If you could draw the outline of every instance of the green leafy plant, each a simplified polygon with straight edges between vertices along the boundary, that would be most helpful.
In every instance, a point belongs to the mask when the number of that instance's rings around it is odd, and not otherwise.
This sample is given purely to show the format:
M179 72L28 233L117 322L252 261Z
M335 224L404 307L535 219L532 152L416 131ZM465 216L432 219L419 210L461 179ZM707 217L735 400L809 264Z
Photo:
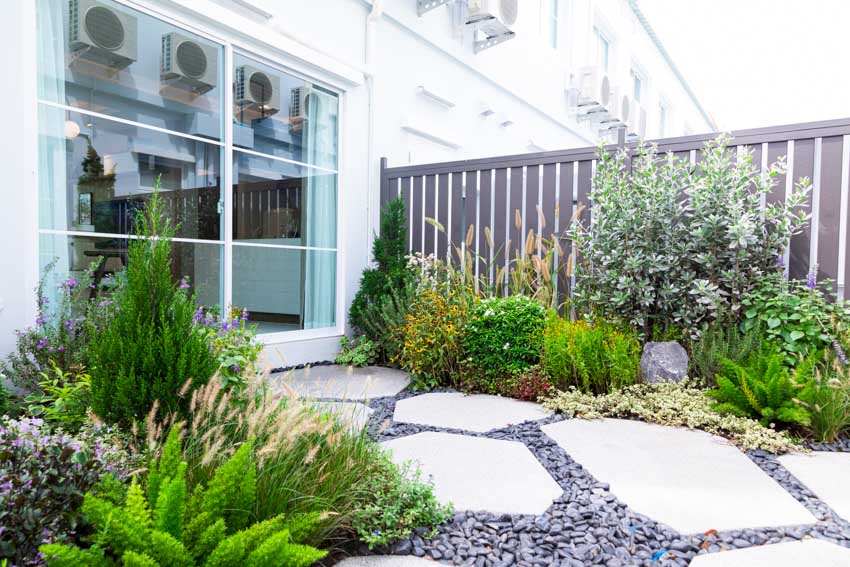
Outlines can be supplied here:
M49 422L63 426L67 429L77 429L85 423L90 402L90 377L82 368L76 368L66 372L54 363L51 374L42 373L42 379L37 390L27 395L24 401L27 413L36 417L41 417Z
M372 309L383 304L386 297L390 295L393 289L403 288L411 279L413 272L409 269L407 259L407 222L404 203L401 199L394 199L385 205L381 213L380 234L374 239L372 251L375 267L366 269L362 275L359 289L352 302L349 312L349 321L356 331L366 334L367 338L380 342L384 335L383 331L374 328L367 320Z
M240 446L229 459L216 469L208 484L196 486L190 497L186 477L188 464L181 459L180 431L175 426L169 434L160 458L151 464L146 494L134 479L121 505L90 493L84 499L82 511L97 530L95 551L84 551L69 545L45 545L40 548L48 564L64 565L71 558L100 555L102 550L121 559L125 564L190 566L195 565L222 566L242 564L259 567L283 565L307 566L325 556L326 552L301 544L321 520L320 516L275 517L256 523L251 521L256 495L256 464L252 459L254 446L251 440Z
M570 321L552 314L547 321L543 336L543 349L542 366L557 388L564 389L574 386L585 392L601 394L636 382L639 378L641 349L640 343L632 330L624 330L600 320L590 323L584 320Z
M793 366L803 357L826 347L834 340L829 331L835 318L841 325L850 321L850 308L843 302L829 300L824 292L818 288L814 274L810 274L807 282L788 281L780 274L770 274L758 279L754 289L743 301L745 319L741 325L745 331L761 325L767 338L780 346L785 355L786 364Z
M718 320L710 325L698 338L690 343L689 377L699 379L707 388L716 386L715 376L722 371L721 359L726 359L738 364L751 353L759 348L762 338L762 333L759 326L754 326L746 332L741 331L737 324L722 321Z
M547 312L540 303L523 296L515 296L487 298L476 302L469 312L463 331L464 368L473 375L474 389L494 394L499 388L498 383L507 380L511 374L519 373L540 361L542 334Z
M79 530L83 524L80 509L84 494L106 475L127 473L128 455L109 441L108 432L90 428L71 437L59 430L54 430L40 418L25 417L17 420L5 418L0 422L0 524L4 528L0 533L0 557L10 558L13 564L22 565L35 556L40 543L68 540L70 534Z
M795 369L797 380L812 384L802 395L800 403L807 409L811 417L810 427L812 436L816 442L831 443L850 433L850 367L830 348L812 354Z
M211 345L218 365L218 374L226 388L234 388L240 391L244 390L246 375L258 375L262 372L258 362L264 346L257 339L255 329L248 323L249 311L231 308L230 313L222 315L218 313L219 309L207 309L199 307L194 316L195 324L199 326Z
M211 377L218 367L216 357L203 330L194 320L195 310L193 299L171 277L171 238L175 232L165 214L165 206L159 194L157 186L145 209L137 215L136 224L141 238L130 240L127 267L113 296L115 314L109 325L100 332L90 346L92 406L96 415L113 422L129 423L145 417L156 399L167 410L185 409L186 399L180 397L184 385L201 385Z
M771 344L764 342L759 350L749 355L741 365L726 359L721 360L722 373L716 376L718 388L706 393L717 402L711 406L717 412L758 419L765 426L775 423L782 423L788 425L809 426L811 422L811 415L797 400L807 398L810 383L794 380L784 363L784 356Z
M781 257L792 235L800 231L809 218L804 209L810 188L808 180L802 179L787 199L762 204L786 169L781 159L764 176L747 151L737 161L728 148L728 138L722 137L707 143L696 167L671 155L658 156L654 146L639 146L637 155L630 160L625 150L612 154L601 149L591 195L593 223L575 222L571 231L578 252L574 303L580 312L623 321L637 328L642 337L649 337L654 328L676 325L697 336L704 322L711 322L720 312L739 320L744 300L762 275L778 271L776 258Z
M605 417L634 419L668 426L698 429L727 438L742 449L760 449L776 453L800 450L800 445L785 433L763 426L756 420L727 414L719 414L711 408L711 402L703 390L686 384L661 383L657 384L635 384L604 395L596 396L573 389L556 393L542 402L547 409L582 419L597 419Z
M362 309L359 325L366 338L371 337L378 350L378 360L392 364L398 361L399 356L404 340L402 330L405 324L405 319L417 294L417 287L413 277L402 286L393 288L378 300L368 304Z
M405 318L405 325L402 330L404 340L399 357L400 366L411 373L411 387L416 390L426 390L445 385L456 384L459 379L462 356L462 331L468 308L468 302L462 300L463 295L448 286L447 290L425 289L418 294Z
M434 496L432 484L422 480L420 471L409 463L400 468L393 463L385 451L376 448L376 458L367 479L359 489L364 491L363 496L364 503L355 511L353 526L360 540L368 544L370 548L388 544L398 539L406 537L417 527L433 527L450 519L454 511L450 504L440 504Z
M347 337L343 336L340 341L341 351L334 361L338 364L363 367L375 364L378 360L379 356L379 348L377 343L365 337L359 337L351 340Z

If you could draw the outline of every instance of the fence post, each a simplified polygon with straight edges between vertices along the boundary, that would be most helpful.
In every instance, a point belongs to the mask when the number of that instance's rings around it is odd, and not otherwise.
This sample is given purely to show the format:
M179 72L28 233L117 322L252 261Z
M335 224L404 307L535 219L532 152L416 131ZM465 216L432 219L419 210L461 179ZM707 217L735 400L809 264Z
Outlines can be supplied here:
M380 201L380 207L381 209L390 201L389 194L388 180L387 177L386 172L388 165L388 158L384 157L380 157L380 177L379 181Z
M466 234L467 230L466 220L467 184L467 172L462 172L461 205L461 229L460 233L461 249L461 256L459 260L461 266L461 270L465 271Z

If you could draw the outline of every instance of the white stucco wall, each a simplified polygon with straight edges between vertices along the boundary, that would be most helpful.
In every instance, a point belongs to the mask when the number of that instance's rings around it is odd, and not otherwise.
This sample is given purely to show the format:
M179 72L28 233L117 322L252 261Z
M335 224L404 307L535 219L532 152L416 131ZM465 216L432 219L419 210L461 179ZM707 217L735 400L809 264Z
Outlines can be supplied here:
M478 54L473 52L473 31L459 24L451 4L418 17L415 0L382 0L377 11L372 0L248 0L273 14L269 20L231 0L124 0L127 4L228 41L248 52L266 58L340 92L339 233L338 318L341 323L358 286L361 271L369 263L371 236L378 221L378 159L388 157L390 165L461 159L593 145L597 134L573 117L564 94L572 72L595 61L594 25L599 21L613 29L611 80L627 88L632 60L647 73L648 136L652 137L658 96L664 96L672 109L667 134L682 134L686 122L698 131L708 127L625 0L560 0L559 49L552 49L547 34L549 0L521 0L516 38ZM5 181L0 187L0 351L8 352L14 345L13 330L30 324L36 314L32 290L37 282L37 149L34 2L12 1L0 22L5 67L15 83L0 92L4 108L16 110L6 115L7 129L16 135L3 137L2 151ZM266 355L275 366L331 358L344 324L330 332L303 332L292 340L270 344ZM420 86L450 102L448 108L416 92ZM490 117L481 117L484 109L493 111Z

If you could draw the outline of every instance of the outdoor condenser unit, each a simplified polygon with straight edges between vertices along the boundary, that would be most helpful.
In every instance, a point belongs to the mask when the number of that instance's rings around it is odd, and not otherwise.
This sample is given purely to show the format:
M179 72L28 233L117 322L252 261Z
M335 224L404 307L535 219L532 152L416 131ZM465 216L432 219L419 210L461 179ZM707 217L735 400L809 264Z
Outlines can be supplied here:
M265 117L279 112L281 104L280 78L248 65L237 67L235 74L234 89L234 103L241 108L250 108L261 112Z
M137 60L137 18L95 0L69 0L69 49L79 58L84 58L107 66L114 69L123 69Z
M192 39L175 32L162 35L161 72L162 80L173 84L179 83L198 93L204 93L215 87L216 83L218 50L214 47L203 45Z

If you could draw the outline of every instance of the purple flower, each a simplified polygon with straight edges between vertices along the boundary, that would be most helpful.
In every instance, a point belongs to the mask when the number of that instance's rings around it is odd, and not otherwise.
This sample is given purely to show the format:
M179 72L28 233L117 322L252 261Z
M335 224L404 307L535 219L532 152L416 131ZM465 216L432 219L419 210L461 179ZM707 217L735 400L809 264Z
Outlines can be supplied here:
M38 343L37 346L38 350L42 350L46 347L48 346L48 340L45 338L41 338Z
M49 298L46 296L41 296L39 299L39 303L43 305L47 304L49 302Z
M190 287L188 280L188 276L184 276L180 281L179 288L182 289L189 289Z
M776 266L781 268L784 267L784 257L780 255L778 255L776 259Z
M810 290L814 290L817 283L816 268L815 268L807 274L807 288Z
M72 289L77 286L77 281L72 277L67 280L64 284L68 289Z
M58 353L59 351L60 353L65 351L65 348L63 346L59 346L57 349Z
M36 318L35 323L38 327L39 326L43 325L45 321L41 315L40 315Z
M230 367L230 370L235 373L239 373L241 371L241 367L237 364L235 364Z
M106 300L104 300L98 303L98 307L105 307L111 305L112 305L112 301Z
M241 315L241 320L242 322L246 322L247 321L249 317L249 313L247 309L248 308L243 308Z

